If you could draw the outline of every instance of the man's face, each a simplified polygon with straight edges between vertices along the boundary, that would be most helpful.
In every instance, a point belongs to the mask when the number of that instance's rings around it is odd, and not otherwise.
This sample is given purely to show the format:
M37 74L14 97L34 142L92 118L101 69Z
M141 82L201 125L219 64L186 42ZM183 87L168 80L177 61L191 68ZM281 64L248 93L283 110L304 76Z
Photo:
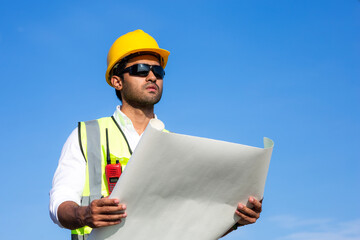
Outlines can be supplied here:
M120 87L122 98L123 103L125 102L135 107L143 107L152 106L160 101L162 94L163 84L163 80L157 78L151 70L146 77L132 76L127 72L123 74L123 80L121 80ZM149 55L142 55L133 58L129 60L125 68L129 67L133 65L138 64L160 65L159 60L155 56Z

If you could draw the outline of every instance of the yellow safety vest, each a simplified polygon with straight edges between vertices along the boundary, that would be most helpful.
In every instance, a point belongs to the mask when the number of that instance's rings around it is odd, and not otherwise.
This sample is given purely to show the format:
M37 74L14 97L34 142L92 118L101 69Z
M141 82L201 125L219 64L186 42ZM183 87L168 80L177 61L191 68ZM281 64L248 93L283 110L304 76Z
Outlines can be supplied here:
M85 122L80 122L78 126L80 147L86 161L86 178L81 200L81 206L88 206L91 201L105 197L109 195L108 186L105 173L105 167L107 163L106 158L107 147L106 142L106 129L108 129L108 139L111 163L115 163L117 159L121 164L123 171L125 167L132 153L132 152L125 136L121 129L113 117L107 117ZM71 240L86 240L92 229L86 225L85 227L74 230L71 231Z

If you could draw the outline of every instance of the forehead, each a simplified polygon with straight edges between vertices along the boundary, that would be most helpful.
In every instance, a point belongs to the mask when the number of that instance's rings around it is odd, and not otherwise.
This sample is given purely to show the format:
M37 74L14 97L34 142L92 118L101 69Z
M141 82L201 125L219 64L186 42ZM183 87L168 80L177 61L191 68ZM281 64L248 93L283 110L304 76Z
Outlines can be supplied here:
M160 65L159 59L156 56L152 55L141 55L132 58L128 60L127 67L132 65L140 63L144 63L152 65Z

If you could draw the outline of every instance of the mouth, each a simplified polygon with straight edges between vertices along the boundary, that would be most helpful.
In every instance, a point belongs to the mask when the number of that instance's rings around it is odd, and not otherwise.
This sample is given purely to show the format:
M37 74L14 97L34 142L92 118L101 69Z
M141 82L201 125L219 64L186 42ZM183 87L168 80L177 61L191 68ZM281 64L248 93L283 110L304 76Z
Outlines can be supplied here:
M155 92L159 89L158 88L156 85L152 84L153 85L146 86L146 90L150 91L151 92Z

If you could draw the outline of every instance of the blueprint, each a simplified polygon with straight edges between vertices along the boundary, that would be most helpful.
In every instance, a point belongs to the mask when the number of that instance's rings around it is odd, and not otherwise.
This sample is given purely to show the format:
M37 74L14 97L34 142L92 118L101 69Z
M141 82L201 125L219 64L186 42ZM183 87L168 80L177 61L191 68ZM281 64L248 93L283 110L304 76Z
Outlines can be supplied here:
M260 148L234 143L173 133L163 132L164 125L159 119L152 119L147 127L126 168L109 198L117 198L127 206L127 217L119 225L94 229L90 235L89 240L115 239L122 240L143 240L148 239L165 240L208 240L217 239L223 235L239 218L234 214L238 203L248 204L248 197L253 196L258 199L262 199L271 156L274 143L270 138L264 138L264 148Z

